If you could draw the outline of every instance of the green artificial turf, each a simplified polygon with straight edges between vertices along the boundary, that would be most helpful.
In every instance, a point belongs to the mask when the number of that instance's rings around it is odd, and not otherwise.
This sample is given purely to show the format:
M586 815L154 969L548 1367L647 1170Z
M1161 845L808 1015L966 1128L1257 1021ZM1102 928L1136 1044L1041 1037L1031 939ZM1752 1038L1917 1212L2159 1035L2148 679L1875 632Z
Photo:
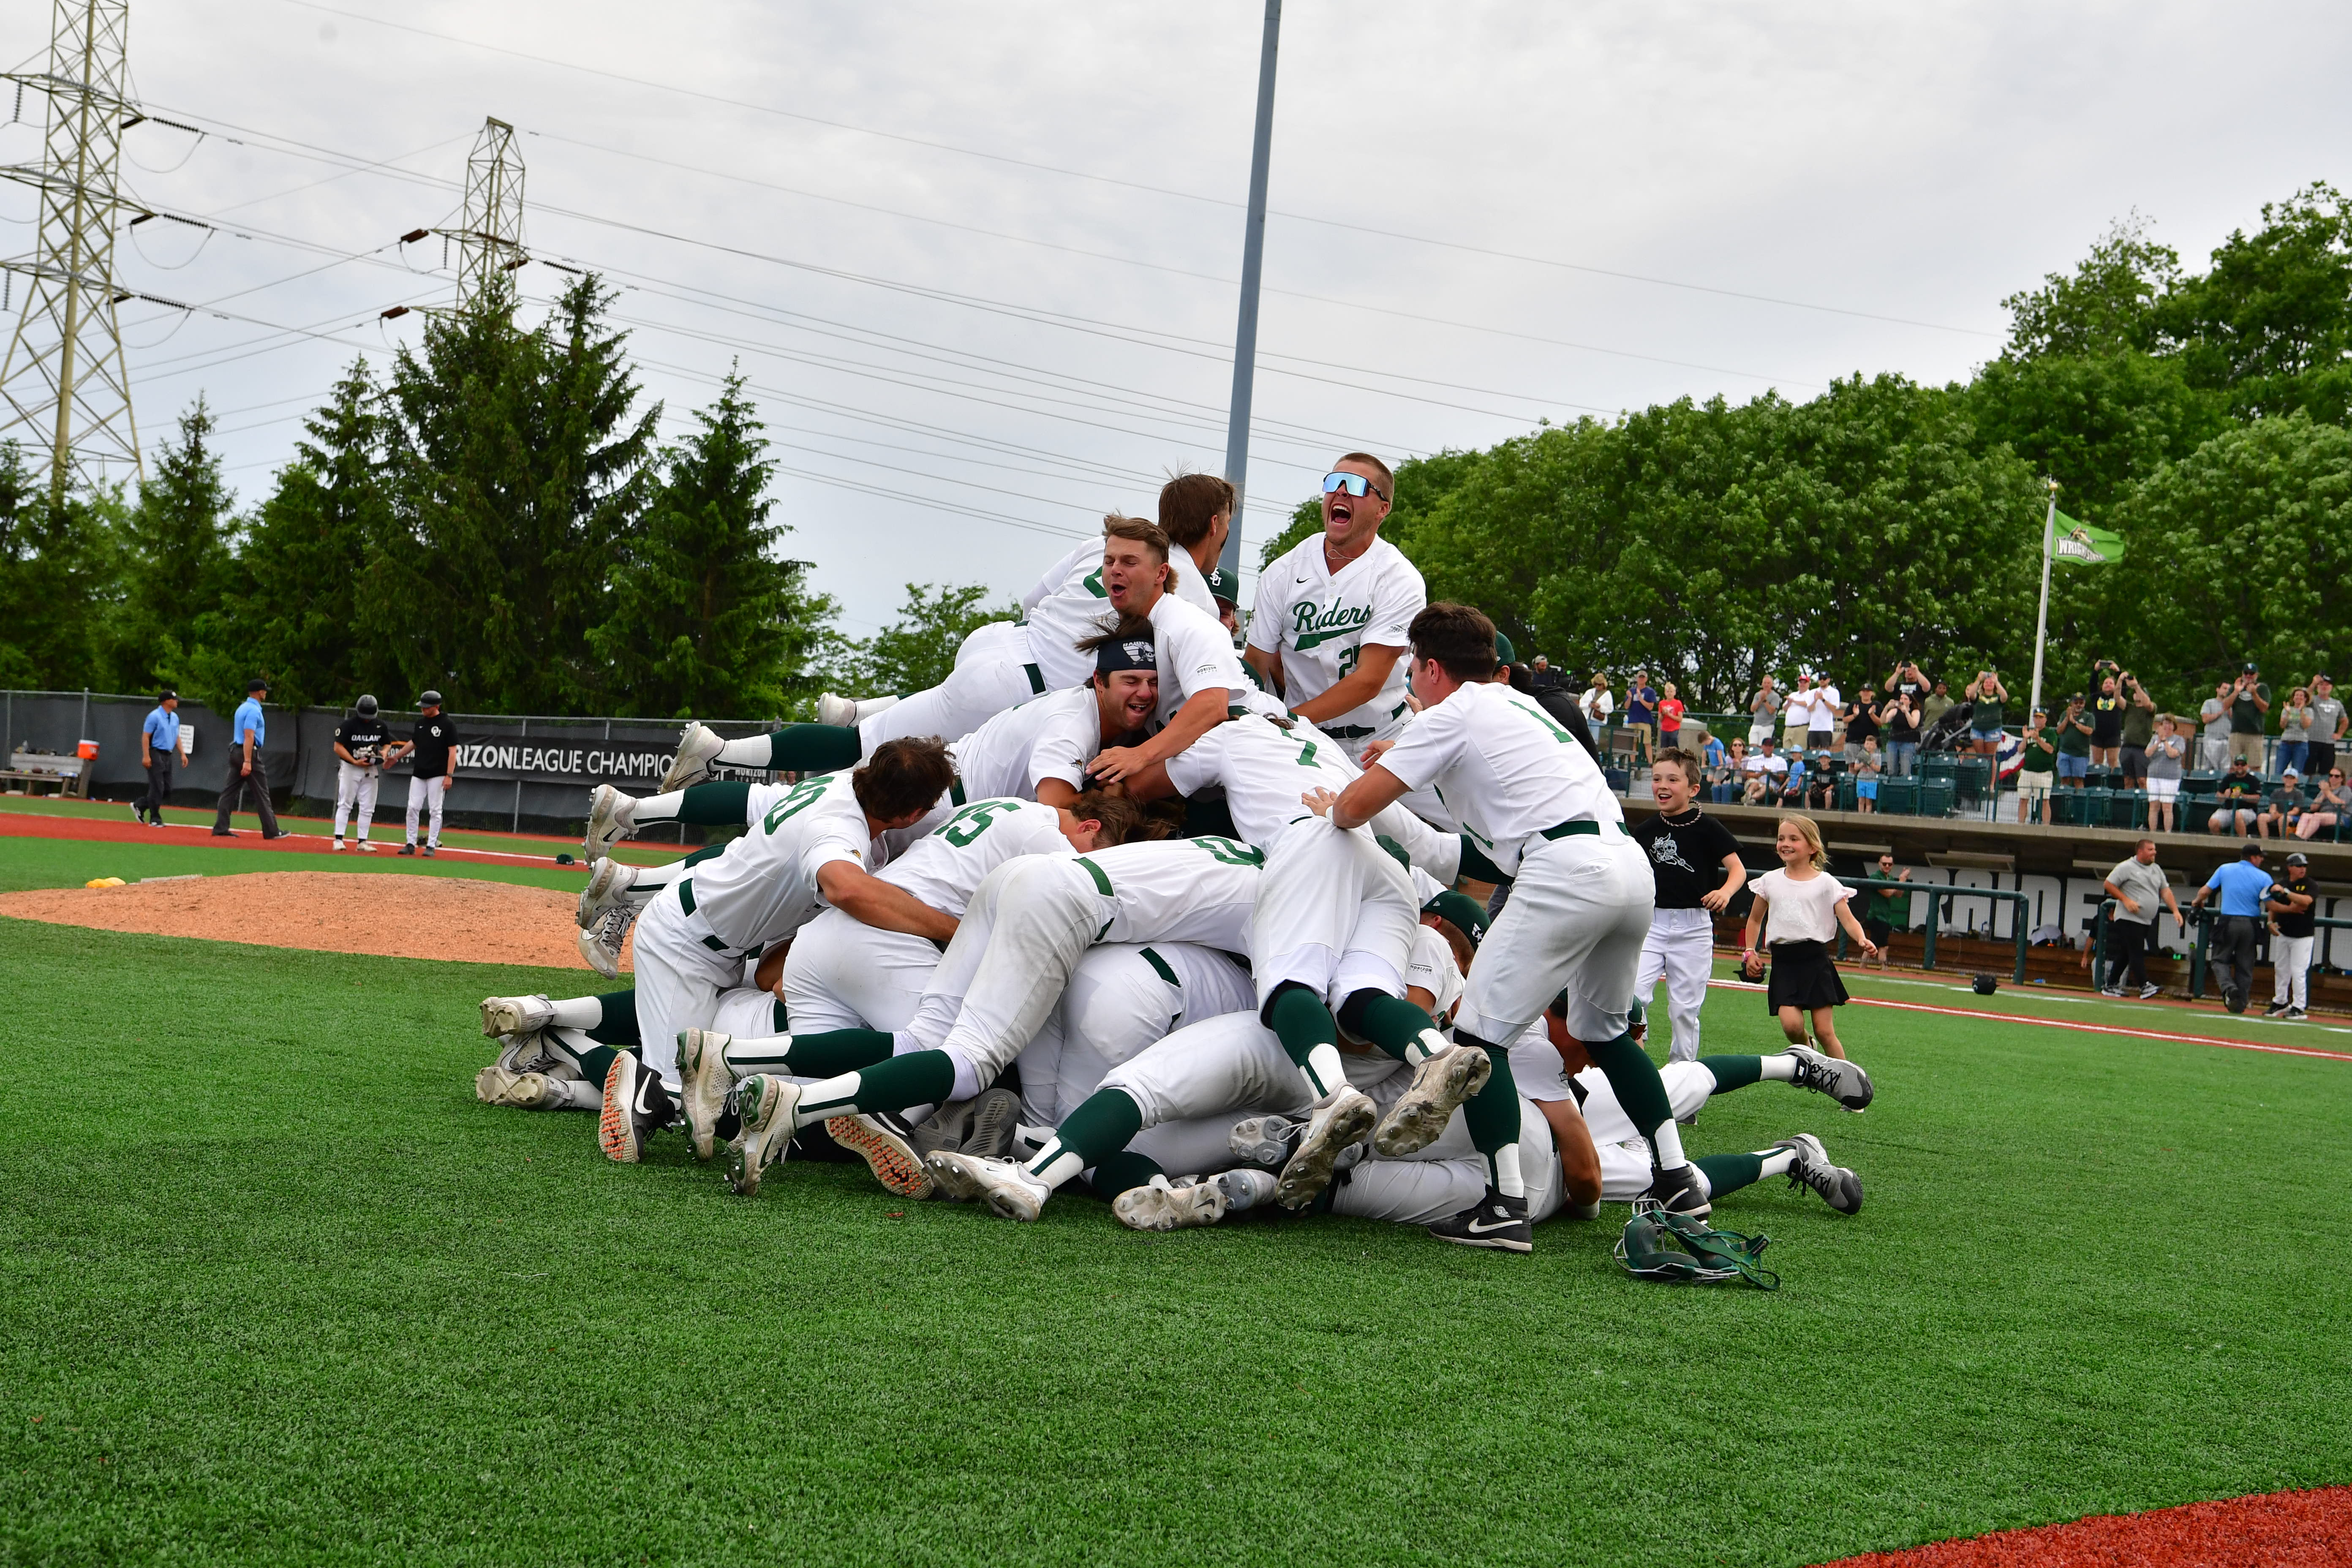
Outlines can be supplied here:
M2341 1168L2352 1065L1850 1007L1841 1023L1880 1091L1866 1117L1771 1083L1717 1099L1686 1136L1695 1152L1750 1149L1808 1129L1865 1177L1868 1205L1851 1220L1775 1182L1728 1198L1717 1223L1773 1236L1780 1294L1636 1284L1608 1256L1623 1213L1540 1228L1533 1258L1452 1250L1406 1228L1327 1218L1139 1237L1085 1198L1058 1199L1034 1227L884 1194L856 1167L793 1165L743 1202L665 1134L645 1168L607 1164L586 1117L486 1109L471 1098L483 994L579 986L581 974L256 949L0 921L11 1090L0 1103L0 1558L12 1562L1053 1563L1800 1563L1990 1529L2352 1478ZM1778 1037L1751 993L1716 992L1707 1007L1710 1050L1772 1049Z

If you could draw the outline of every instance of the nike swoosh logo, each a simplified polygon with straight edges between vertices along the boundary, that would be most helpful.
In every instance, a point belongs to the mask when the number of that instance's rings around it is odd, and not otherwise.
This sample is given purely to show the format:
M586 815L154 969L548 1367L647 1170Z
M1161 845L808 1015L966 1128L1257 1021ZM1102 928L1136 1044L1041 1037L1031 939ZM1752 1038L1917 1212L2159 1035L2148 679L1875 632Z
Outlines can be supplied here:
M1474 1235L1481 1235L1493 1231L1512 1228L1517 1222L1514 1220L1508 1220L1496 1224L1490 1225L1475 1219L1465 1227L1468 1233Z

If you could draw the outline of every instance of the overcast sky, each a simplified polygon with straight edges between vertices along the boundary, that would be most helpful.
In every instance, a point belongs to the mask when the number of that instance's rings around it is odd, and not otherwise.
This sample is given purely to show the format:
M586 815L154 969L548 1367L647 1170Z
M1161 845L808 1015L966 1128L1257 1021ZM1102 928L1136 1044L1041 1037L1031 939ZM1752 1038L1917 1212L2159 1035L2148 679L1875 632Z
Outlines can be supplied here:
M381 310L452 297L439 239L400 247L402 232L456 222L467 153L488 114L519 128L531 253L604 271L669 435L739 356L777 444L779 510L855 636L887 618L906 581L982 582L1009 596L1108 510L1150 513L1166 471L1221 468L1263 5L617 3L137 3L130 25L132 78L150 112L205 127L202 140L152 123L125 136L125 182L152 206L220 220L224 233L149 222L121 246L123 284L249 320L125 305L124 331L148 452L200 391L223 416L229 477L250 503L289 456L300 416L357 353L381 367L422 318L380 322ZM2268 201L2342 172L2352 100L2342 89L2352 12L2340 5L1423 5L1290 0L1282 32L1245 557L1348 447L1398 458L1682 396L1811 395L1835 376L1893 371L1930 382L1962 377L1999 347L2004 296L2072 265L2111 220L2137 207L2193 264ZM0 57L40 68L47 5L24 0L0 13ZM0 188L0 248L29 249L32 193ZM35 126L0 130L0 162L38 156ZM543 301L563 276L536 265L518 276Z

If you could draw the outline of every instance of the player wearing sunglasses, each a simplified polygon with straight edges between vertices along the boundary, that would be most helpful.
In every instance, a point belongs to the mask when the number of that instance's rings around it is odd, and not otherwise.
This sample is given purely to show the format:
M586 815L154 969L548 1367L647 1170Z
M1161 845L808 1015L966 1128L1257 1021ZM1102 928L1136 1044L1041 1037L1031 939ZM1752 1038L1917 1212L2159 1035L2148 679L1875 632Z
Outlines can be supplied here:
M1428 602L1422 575L1394 546L1378 537L1393 499L1393 478L1385 462L1366 453L1351 453L1340 458L1323 482L1323 529L1267 565L1261 574L1244 657L1291 709L1358 755L1371 742L1391 738L1409 717L1403 655L1412 621Z

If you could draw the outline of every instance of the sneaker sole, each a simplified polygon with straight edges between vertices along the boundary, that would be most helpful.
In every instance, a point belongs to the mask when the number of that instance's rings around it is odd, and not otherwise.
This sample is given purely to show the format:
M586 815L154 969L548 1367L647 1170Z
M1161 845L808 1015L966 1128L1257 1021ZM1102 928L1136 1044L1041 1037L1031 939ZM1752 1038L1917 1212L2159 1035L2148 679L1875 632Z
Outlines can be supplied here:
M476 1080L476 1090L478 1101L494 1106L507 1103L507 1095L518 1076L494 1064L479 1069Z
M1410 1086L1372 1136L1376 1153L1391 1158L1421 1151L1442 1136L1454 1110L1482 1089L1492 1075L1492 1062L1485 1051L1458 1046L1440 1063L1424 1062ZM1440 1069L1429 1082L1423 1079L1431 1067Z
M1287 1119L1257 1116L1236 1123L1229 1138L1229 1149L1234 1158L1262 1168L1277 1171L1286 1163L1290 1154L1289 1142L1268 1132L1267 1128L1278 1119L1286 1128L1296 1124Z
M899 1195L919 1200L929 1198L935 1188L932 1177L912 1147L868 1117L843 1116L826 1120L824 1129L835 1142L863 1156L877 1181L886 1189Z
M533 1030L520 1009L505 1004L504 999L494 1001L487 1000L480 1005L483 1035L491 1038L529 1034Z
M1325 1125L1319 1139L1311 1126L1277 1178L1275 1201L1286 1208L1297 1209L1312 1203L1328 1185L1341 1151L1361 1139L1378 1116L1369 1097L1360 1097Z
M940 1151L928 1155L924 1163L939 1195L952 1202L971 1202L981 1197L981 1188L969 1170L952 1152Z
M982 1093L961 1146L963 1152L993 1158L1009 1158L1022 1108L1019 1097L1007 1091L994 1090Z
M624 1058L617 1056L605 1079L599 1116L599 1143L609 1159L623 1163L639 1163L642 1151L632 1117L628 1114L626 1093L615 1094L627 1074Z

